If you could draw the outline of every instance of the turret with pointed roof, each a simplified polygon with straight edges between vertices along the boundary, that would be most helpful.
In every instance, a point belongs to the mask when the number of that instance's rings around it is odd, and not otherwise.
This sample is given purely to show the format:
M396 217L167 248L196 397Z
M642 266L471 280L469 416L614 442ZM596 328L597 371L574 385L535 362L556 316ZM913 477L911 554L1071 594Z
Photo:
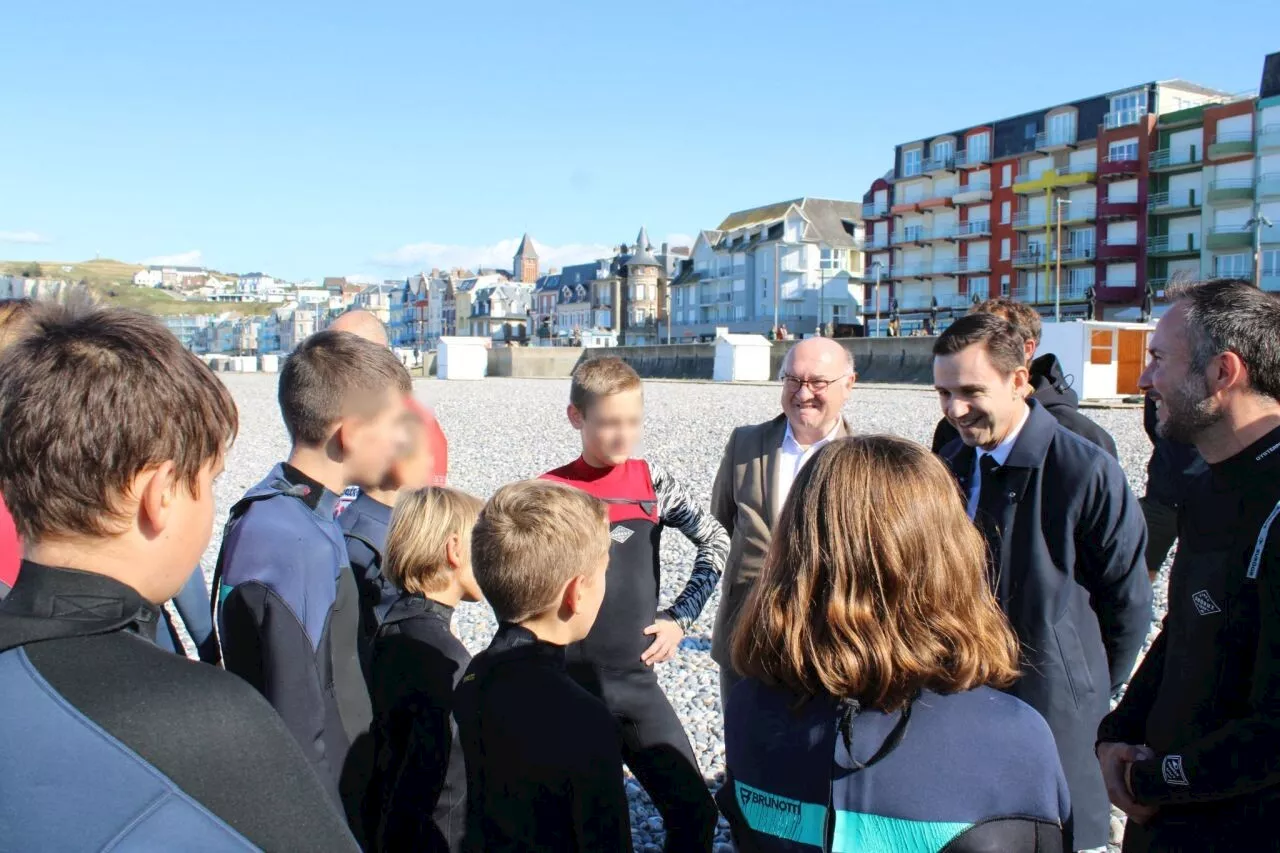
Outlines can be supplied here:
M533 284L538 280L539 261L534 242L526 232L523 236L513 260L512 274L514 279L519 282Z
M652 246L649 241L646 228L642 226L638 235L635 248L626 265L630 267L639 266L660 266L659 262L652 252Z

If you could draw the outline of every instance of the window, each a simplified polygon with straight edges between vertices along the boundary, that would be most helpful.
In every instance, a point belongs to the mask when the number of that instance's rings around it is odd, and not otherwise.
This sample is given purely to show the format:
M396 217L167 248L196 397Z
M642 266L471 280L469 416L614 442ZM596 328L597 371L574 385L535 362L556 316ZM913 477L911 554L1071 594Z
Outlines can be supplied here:
M1012 183L1012 164L1007 164L1002 167L1002 178L1001 187L1009 187Z
M1091 346L1090 363L1096 365L1109 365L1113 362L1114 334L1113 330L1096 330L1091 333Z
M1072 112L1056 113L1049 117L1046 130L1048 144L1054 144L1070 143L1076 141L1076 114Z
M986 132L978 135L970 136L966 142L967 150L967 161L970 163L981 163L987 161L989 157L990 136Z
M1147 113L1147 92L1144 90L1111 97L1111 111L1107 114L1105 123L1107 127L1112 128L1135 124Z
M644 284L637 284L635 287L635 300L642 301L646 300L646 289Z
M1249 268L1249 255L1245 253L1227 255L1218 255L1215 260L1215 277L1248 278L1252 275Z
M1108 160L1111 162L1126 161L1134 161L1138 160L1138 147L1139 143L1137 138L1130 138L1125 140L1115 141L1110 143L1108 153Z
M1001 242L1001 254L1000 258L1002 261L1006 261L1010 260L1011 254L1011 238L1003 238ZM1007 281L1007 276L1005 278Z
M845 306L838 304L833 304L831 307L831 320L834 322L842 319Z
M917 148L903 151L902 172L902 177L911 177L921 174L922 169L921 160L921 149Z
M1001 276L1001 295L1007 297L1009 296L1010 282L1010 277L1007 273Z
M828 271L832 271L844 269L845 265L845 254L843 250L822 248L821 252L820 269Z
M1001 224L1009 224L1011 219L1011 201L1004 201L1001 205Z
M735 293L740 292L745 292L745 279L735 279L733 283L733 290Z
M948 140L934 143L932 147L932 156L934 160L946 163L954 160L954 142Z
M741 305L736 305L734 308L734 320L746 320L746 307Z
M1262 274L1265 276L1280 276L1280 250L1266 250L1262 252Z
M969 297L971 302L975 297L980 301L989 298L989 277L973 277L969 278L968 287Z

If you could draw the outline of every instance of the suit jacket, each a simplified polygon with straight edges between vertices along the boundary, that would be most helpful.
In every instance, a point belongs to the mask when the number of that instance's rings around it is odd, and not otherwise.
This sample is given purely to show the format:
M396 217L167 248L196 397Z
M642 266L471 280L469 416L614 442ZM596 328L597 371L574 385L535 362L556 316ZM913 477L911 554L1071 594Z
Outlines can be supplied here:
M711 656L722 667L729 667L731 636L743 603L762 570L770 545L772 529L781 511L784 501L778 499L776 484L779 453L787 426L786 415L780 415L768 422L735 428L730 437L713 487L711 503L712 512L731 538L730 550L721 584L721 597L713 631ZM844 438L852 433L848 421L842 419L836 438Z
M1109 804L1093 749L1098 723L1109 710L1109 697L1127 680L1150 625L1152 593L1145 566L1146 530L1144 517L1117 461L1096 445L1069 431L1033 399L1030 414L1005 464L988 479L985 473L976 521L983 532L992 556L993 584L998 599L1020 641L1022 678L1008 691L1041 712L1053 731L1070 789L1077 848L1092 848L1108 842ZM967 496L977 452L958 440L946 446L942 455Z

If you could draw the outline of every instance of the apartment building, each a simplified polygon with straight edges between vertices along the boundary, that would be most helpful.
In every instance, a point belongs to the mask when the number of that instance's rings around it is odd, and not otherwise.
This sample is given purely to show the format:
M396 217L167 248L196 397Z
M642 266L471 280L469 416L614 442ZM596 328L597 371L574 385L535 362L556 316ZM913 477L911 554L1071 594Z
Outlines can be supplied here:
M897 318L904 333L923 326L939 330L971 304L998 293L1036 305L1045 315L1084 316L1090 295L1096 298L1096 316L1108 319L1135 314L1145 292L1151 160L1159 117L1209 104L1229 104L1230 95L1182 80L1148 83L896 145L894 170L874 182L864 198L863 217L866 227L867 284L865 296L872 333L886 329L888 319Z

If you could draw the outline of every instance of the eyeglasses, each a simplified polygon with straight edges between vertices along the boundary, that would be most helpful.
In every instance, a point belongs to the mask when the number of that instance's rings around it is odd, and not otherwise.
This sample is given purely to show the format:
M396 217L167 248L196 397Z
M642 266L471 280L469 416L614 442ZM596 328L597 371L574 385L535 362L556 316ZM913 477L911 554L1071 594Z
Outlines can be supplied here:
M784 386L790 392L798 392L801 388L808 387L813 394L821 394L833 383L847 377L850 373L845 373L830 379L811 379L805 380L790 374L784 374L782 378Z

